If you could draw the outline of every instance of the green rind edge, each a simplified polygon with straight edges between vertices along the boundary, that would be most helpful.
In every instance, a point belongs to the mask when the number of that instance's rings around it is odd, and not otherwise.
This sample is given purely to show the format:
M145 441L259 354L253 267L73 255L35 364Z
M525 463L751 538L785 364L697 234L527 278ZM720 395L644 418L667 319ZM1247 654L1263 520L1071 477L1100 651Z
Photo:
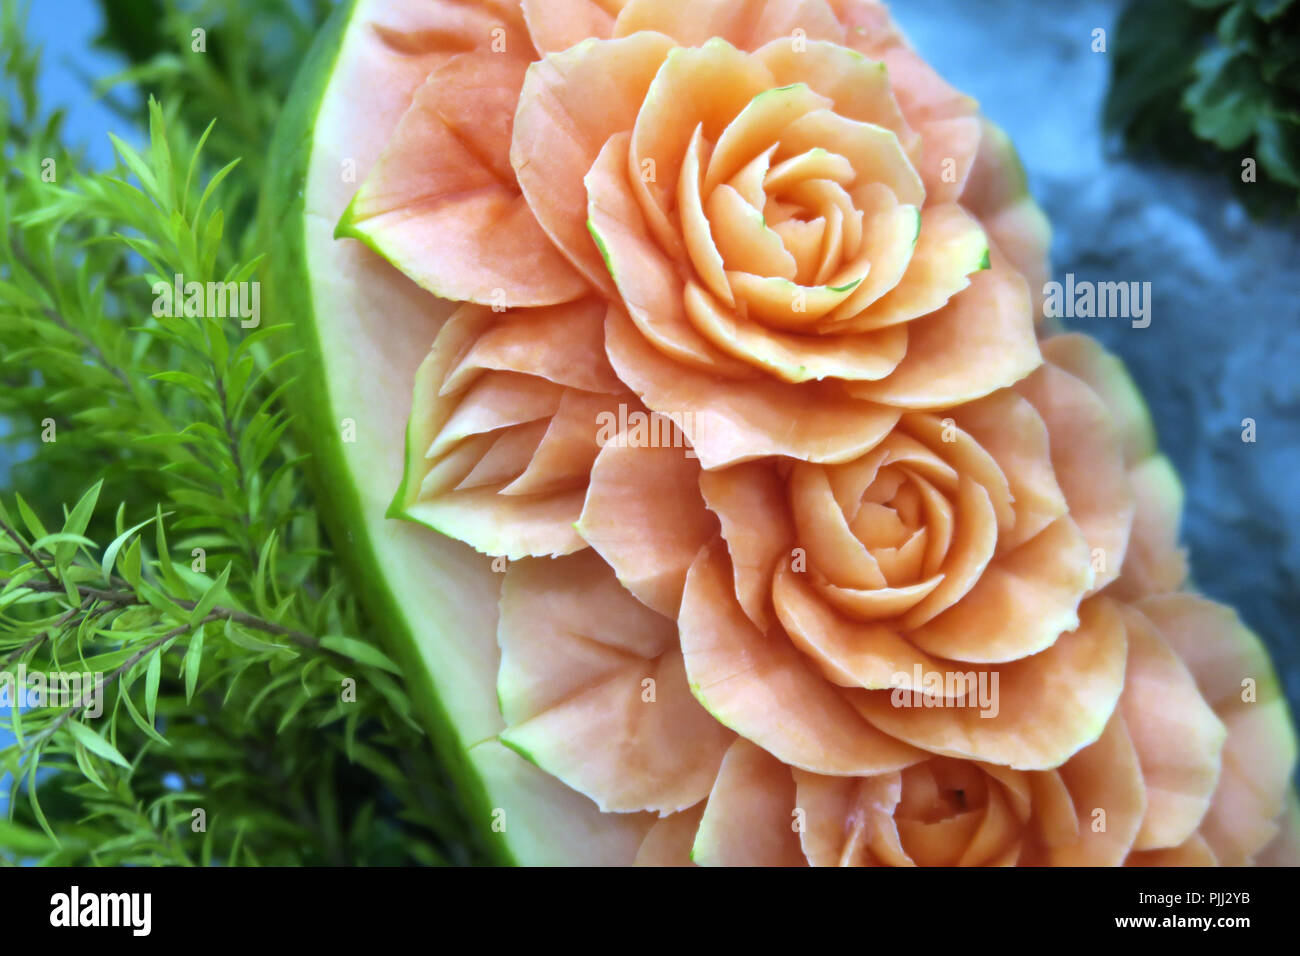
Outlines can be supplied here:
M364 531L363 510L345 463L340 436L330 423L334 420L328 389L322 374L322 346L316 329L305 250L304 186L312 150L314 124L356 6L356 0L344 0L319 33L301 67L285 105L270 146L269 169L259 201L259 226L262 248L268 249L268 305L292 318L303 353L295 368L301 387L289 390L298 435L314 453L306 471L319 501L329 502L322 519L333 542L349 540L349 546L335 551L357 592L370 621L374 622L383 646L402 668L415 711L452 781L468 820L490 820L491 806L485 785L471 763L423 665L413 634L403 625L404 614L377 565L373 544ZM471 844L486 859L504 866L518 863L506 844L473 830L468 834Z

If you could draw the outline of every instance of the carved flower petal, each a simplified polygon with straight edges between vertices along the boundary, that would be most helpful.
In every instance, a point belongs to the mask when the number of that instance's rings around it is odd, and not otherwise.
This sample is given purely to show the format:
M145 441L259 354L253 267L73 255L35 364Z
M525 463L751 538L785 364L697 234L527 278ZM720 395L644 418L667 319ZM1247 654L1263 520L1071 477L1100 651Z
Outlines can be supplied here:
M899 285L909 268L921 228L921 211L914 206L900 204L887 187L880 184L869 184L854 190L853 200L865 219L864 229L865 257L872 265L867 277L835 311L819 325L823 328L834 328L837 315L857 316Z
M955 863L959 866L1006 866L1015 865L1020 837L1020 826L1013 813L1003 789L997 786L989 786L987 800L979 826Z
M613 568L621 584L646 605L672 618L677 615L687 571L702 546L717 534L718 523L705 506L699 490L699 464L688 457L689 449L662 441L665 432L680 438L668 421L653 417L658 438L647 447L635 433L624 430L606 442L594 464L577 531Z
M721 769L711 792L692 848L691 857L699 865L725 866L807 866L793 826L796 790L790 769L761 749L743 738L737 738L723 758Z
M895 201L887 186L877 183L855 188L852 193L833 178L799 180L791 183L778 194L770 196L765 211L766 218L775 225L787 222L802 207L805 216L824 219L827 224L825 247L814 281L823 284L844 285L842 281L831 282L834 278L859 280L874 267L871 259L877 247L863 248L863 224L868 218ZM815 147L790 159L822 149Z
M908 408L938 408L974 400L1022 379L1042 362L1034 332L1029 296L1024 280L993 255L992 268L973 275L970 287L952 299L941 311L910 323L908 354L894 373L880 382L855 383L849 388L854 395Z
M694 327L713 344L731 356L765 370L785 382L798 383L830 378L847 381L878 380L890 374L902 360L907 350L907 329L900 327L883 329L877 332L852 335L807 335L784 333L764 328L737 316L694 283L687 286L684 300L687 313ZM722 186L715 196L730 187Z
M482 553L503 556L511 560L527 557L558 556L572 553L586 547L586 543L572 527L582 510L583 492L578 490L552 495L519 497L500 494L499 487L489 486L461 491L452 491L431 500L416 501L407 507L404 516L464 542Z
M773 79L766 88L754 95L715 138L716 144L703 181L703 191L707 195L731 178L753 159L762 154L773 142L783 141L779 151L784 153L784 138L791 123L815 111L824 111L832 105L830 100L814 92L805 84L799 83L776 87ZM745 57L750 63L762 63L757 58Z
M1146 404L1123 363L1118 357L1106 351L1096 339L1076 332L1052 336L1040 343L1045 361L1069 373L1087 384L1105 404L1118 431L1126 465L1135 466L1157 451L1156 432Z
M858 779L818 775L795 769L794 774L797 805L806 815L800 839L804 854L812 866L915 865L902 846L894 816L902 788L901 776L896 772Z
M980 119L974 115L923 121L918 129L923 149L919 170L931 204L957 202L962 195L976 159L982 131Z
M978 152L961 196L961 204L979 217L993 243L1019 273L1026 278L1033 297L1036 322L1043 317L1043 288L1050 278L1048 255L1051 237L1051 228L1046 216L1030 195L1025 173L1014 147L1004 131L982 117Z
M599 450L592 423L600 421L602 414L617 415L619 404L625 404L629 396L614 396L589 393L568 389L562 396L560 403L526 464L502 490L502 494L515 495L539 494L585 487Z
M1218 781L1221 754L1227 730L1201 695L1190 672L1149 620L1139 610L1121 605L1128 636L1129 652L1125 685L1120 704L1140 764L1147 797L1146 815L1133 847L1137 850L1172 848L1191 838L1208 810Z
M1141 769L1122 714L1116 709L1099 740L1082 750L1060 769L1061 778L1069 790L1078 813L1077 840L1048 849L1046 862L1054 866L1116 866L1122 863L1130 850L1143 822L1146 802Z
M670 51L653 80L637 113L631 139L628 166L631 187L652 233L667 252L677 257L682 249L678 233L670 218L683 170L683 159L694 133L710 143L718 141L735 118L758 95L773 85L771 74L763 64L720 39L714 39L697 48L678 47ZM707 199L712 187L702 193Z
M1117 577L1125 557L1136 507L1123 459L1119 435L1108 410L1097 394L1080 380L1048 363L1014 387L1034 405L1046 424L1051 442L1051 459L1071 516L1082 531L1094 558L1096 576L1093 590L1099 590Z
M588 38L607 39L612 36L616 16L624 0L521 0L522 11L534 46L543 55L564 50Z
M783 764L829 775L866 775L899 769L919 759L919 752L877 731L858 715L840 692L809 668L782 633L765 636L753 626L736 600L724 545L719 541L701 550L689 573L678 626L691 689L714 717L774 755Z
M990 764L979 764L982 770L1000 784L1009 806L1015 816L1023 823L1028 823L1033 814L1033 793L1030 773L1018 771L1002 766Z
M1177 590L1188 580L1188 563L1186 553L1179 545L1184 496L1182 485L1170 461L1162 455L1152 457L1130 470L1129 477L1136 503L1136 512L1127 555L1118 580L1113 585L1116 597L1132 600Z
M890 46L881 53L888 68L892 88L905 118L915 128L930 120L972 115L978 110L976 100L957 91L914 51L904 46Z
M700 824L706 803L702 801L693 807L667 816L655 822L644 838L635 858L634 865L660 867L688 867L694 865L691 856L694 840Z
M471 444L477 446L478 453L468 472L453 485L457 490L511 482L525 470L535 455L548 429L549 422L544 419L520 427L473 436L440 462L430 473L430 477L445 463L457 456L461 448ZM428 494L436 488L440 491L448 490L438 481L427 478L422 485L422 492Z
M773 599L782 624L792 642L812 660L829 681L840 686L879 689L898 687L912 688L914 667L920 665L923 672L942 671L945 665L915 648L889 623L862 623L837 614L807 581L808 576L783 566L778 569L773 586Z
M675 623L638 602L618 582L609 566L596 554L589 550L557 560L531 559L510 563L502 581L497 636L502 655L497 681L498 702L507 724L518 724L549 710L585 687L594 686L633 662L654 660L678 645Z
M887 67L883 62L871 60L854 51L837 44L810 40L800 50L786 38L771 41L754 54L767 65L779 85L805 83L815 91L831 99L835 112L850 119L882 126L895 132L907 149L915 135L907 126L890 85Z
M431 458L439 457L461 440L469 436L548 417L554 414L565 391L563 387L541 378L513 373L492 372L479 378L462 393L454 396L439 396L442 404L454 406L424 457ZM413 415L426 414L419 406L413 406Z
M936 656L976 663L1013 661L1040 652L1077 625L1079 603L1092 584L1087 543L1070 517L1064 515L1033 539L1011 552L994 558L964 596L937 617L911 631L908 637L919 647ZM903 621L911 624L910 614Z
M614 394L624 392L625 388L609 365L604 349L604 318L607 306L595 297L557 306L513 311L483 319L491 322L447 373L439 390L444 395L459 391L483 369L522 373L581 390Z
M790 501L798 533L797 543L810 556L812 565L837 586L854 589L886 588L887 583L874 558L852 530L826 469L799 462L793 468L789 479Z
M775 328L799 331L818 324L819 320L843 301L864 281L870 270L870 262L862 255L825 281L823 285L803 286L785 278L728 270L727 277L733 293L747 311L748 316Z
M731 560L737 598L748 618L765 633L772 624L771 583L779 562L790 561L794 532L788 513L784 486L773 468L767 463L751 462L720 470L700 473L700 487L709 508L718 516Z
M672 648L653 660L636 660L606 675L600 682L587 686L530 719L509 727L497 736L502 743L596 802L602 812L654 811L663 815L691 807L709 792L733 735L710 717L688 691L680 650ZM605 626L617 630L620 621L612 619Z
M943 579L943 574L935 574L916 583L869 590L846 589L819 582L818 591L830 603L847 615L860 621L871 621L892 619L905 613L935 590ZM877 561L884 565L881 555L877 554ZM885 571L887 581L892 576L891 572Z
M932 867L949 867L959 865L963 848L971 842L983 819L982 812L972 810L933 821L910 818L895 818L903 847L919 866Z
M850 162L844 157L819 147L784 160L766 174L762 186L773 194L779 194L801 182L811 179L826 179L843 186L851 184L856 175Z
M589 192L589 229L601 250L627 312L641 334L655 348L679 362L714 373L732 376L754 374L751 368L719 351L697 332L688 319L683 302L684 285L674 262L661 250L646 231L643 216L630 191L624 158L628 147L628 134L617 134L606 143L584 181Z
M845 45L879 59L889 47L906 45L901 31L891 16L888 8L879 0L828 0L846 31Z
M573 299L584 293L586 284L549 241L514 182L508 159L514 113L527 61L484 51L453 56L420 87L385 149L344 214L335 233L364 241L425 289L445 298L511 306L549 305Z
M822 0L698 0L685 4L677 0L629 0L616 21L615 36L625 36L644 30L655 30L667 34L683 46L699 46L716 37L725 39L741 49L752 50L773 39L784 38L789 43L795 29L802 29L809 39L843 42L843 28L828 5Z
M1255 865L1273 867L1300 867L1300 795L1293 789L1288 796L1286 809L1280 822L1280 832L1255 858Z
M774 143L755 157L733 176L729 179L729 184L740 193L745 200L755 209L762 212L767 203L767 195L764 188L771 166L772 157L779 144Z
M1070 510L1051 459L1048 427L1033 405L1014 391L1007 389L954 409L951 414L955 425L960 429L946 446L972 463L961 467L966 473L983 475L986 467L975 459L980 452L991 457L1003 479L995 483L981 477L981 483L987 488L1007 488L1006 510L999 510L999 552L1012 550L1031 539ZM929 447L943 449L941 432L935 433L932 419L917 420L909 415L906 420L930 427L925 439ZM973 439L978 452L963 443L963 431ZM1002 501L992 491L996 509ZM971 471L972 464L979 472Z
M848 398L838 383L807 383L793 385L770 380L744 381L720 381L672 362L649 345L621 309L611 308L606 323L606 346L611 361L620 378L652 408L676 422L689 437L703 467L709 470L772 455L822 462L851 460L875 446L897 424L898 411Z
M846 118L828 109L808 113L796 120L783 130L776 158L782 160L818 147L843 156L854 166L860 183L880 183L889 187L901 204L921 206L926 197L925 188L907 156L895 132L885 127Z
M1078 841L1081 823L1073 798L1058 770L1052 769L1028 774L1033 801L1034 821L1034 830L1043 847L1050 848L1070 845ZM1084 820L1085 826L1092 822Z
M898 432L916 441L953 468L954 477L950 479L931 470L927 476L950 493L956 490L956 474L965 475L983 488L988 495L996 517L1000 536L1004 535L1016 522L1016 513L1013 506L1013 494L1006 476L998 463L978 439L957 424L956 420L930 414L913 412L903 415ZM998 400L999 392L982 401L992 401L996 407L989 410L991 414L1016 411L1014 406ZM1018 426L1028 424L1023 414L1008 420ZM958 411L976 408L980 403L971 403ZM1043 437L1044 459L1046 455L1045 433ZM891 434L890 443L897 439Z
M799 264L782 243L780 235L767 226L761 213L753 208L736 189L723 182L709 196L707 215L724 262L727 269L795 280Z
M1230 608L1191 594L1181 593L1147 598L1136 605L1155 625L1191 671L1203 696L1226 726L1228 731L1219 783L1200 831L1223 866L1247 864L1278 832L1277 818L1283 811L1297 755L1297 744L1286 701L1265 648Z
M533 452L544 437L547 417L559 409L567 389L537 376L485 370L470 385L454 395L440 394L444 379L459 359L494 318L490 310L468 304L455 312L442 327L428 356L417 370L411 416L407 427L404 476L388 514L422 523L465 542L485 553L520 558L531 555L569 554L586 546L571 526L581 508L581 490L510 499L499 492L516 473L498 474L503 461L512 463Z
M979 760L1026 770L1054 768L1100 736L1117 703L1122 688L1126 655L1125 627L1113 605L1103 598L1092 598L1080 608L1081 626L1074 632L1061 636L1051 647L1035 656L990 668L987 686L992 691L993 674L997 674L996 716L982 716L980 707L936 708L895 706L891 699L898 691L865 691L853 696L855 707L874 724L896 738L938 754Z
M704 158L703 125L697 127L686 152L678 181L678 213L681 223L681 231L687 253L701 282L730 308L736 305L726 273L726 264L714 238L713 229L704 208L700 187Z
M1198 835L1193 835L1184 843L1172 848L1132 852L1125 861L1125 866L1160 867L1217 867L1219 863L1208 843Z
M988 267L988 241L980 224L956 204L930 204L921 210L921 221L910 263L898 284L860 314L852 297L833 313L827 327L845 331L867 331L884 328L934 313L970 284L970 276Z
M645 31L623 39L583 42L565 51L549 55L529 67L518 100L510 157L519 185L541 227L586 280L610 295L614 289L598 249L593 245L587 229L588 195L583 179L612 135L630 130L651 82L674 43L667 37Z
M456 407L456 401L447 401L443 389L446 378L461 358L491 324L494 317L490 310L467 303L451 314L439 330L429 352L417 370L413 392L412 413L407 432L408 473L415 458L423 459Z
M988 492L967 475L960 478L953 519L953 538L946 555L938 569L944 577L931 592L903 616L903 623L918 646L943 656L956 656L935 651L935 647L966 650L973 653L987 641L982 627L968 634L965 641L951 637L951 631L935 617L955 613L972 598L972 590L978 588L991 572L989 562L993 559L997 541L997 520ZM943 635L931 640L932 647L916 637L917 629L928 623L926 634Z
M1179 478L1167 459L1158 455L1155 432L1147 407L1121 360L1107 352L1091 337L1075 334L1061 334L1042 342L1046 360L1087 383L1106 405L1120 437L1136 510L1126 553L1114 591L1116 596L1131 600L1178 589L1187 578L1186 555L1178 544L1184 494Z

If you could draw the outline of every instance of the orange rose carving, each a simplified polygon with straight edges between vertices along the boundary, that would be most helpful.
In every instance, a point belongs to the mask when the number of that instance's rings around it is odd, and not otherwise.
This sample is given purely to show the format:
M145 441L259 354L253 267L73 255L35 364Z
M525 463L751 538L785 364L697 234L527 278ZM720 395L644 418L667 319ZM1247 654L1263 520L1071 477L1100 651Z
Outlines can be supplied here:
M1082 335L1039 336L1034 319L1046 269L1047 229L1006 138L911 50L879 4L865 0L496 0L431 4L403 31L378 32L429 75L340 223L340 233L365 240L428 292L464 303L440 329L416 382L404 481L392 511L508 560L499 607L501 741L638 831L640 863L855 865L1161 864L1285 859L1295 834L1279 821L1296 748L1285 706L1260 645L1227 610L1184 591L1187 564L1177 546L1182 493L1123 366Z
M1128 634L1128 674L1122 699L1098 738L1055 769L1023 771L996 764L928 755L899 771L865 776L831 776L790 767L743 738L730 745L710 797L688 811L656 822L644 838L637 861L650 865L678 865L688 861L725 865L1068 865L1206 866L1250 863L1296 865L1295 807L1281 820L1296 745L1284 699L1271 675L1266 652L1229 609L1189 594L1170 594L1116 607ZM1261 695L1251 704L1239 699L1241 679L1261 677Z

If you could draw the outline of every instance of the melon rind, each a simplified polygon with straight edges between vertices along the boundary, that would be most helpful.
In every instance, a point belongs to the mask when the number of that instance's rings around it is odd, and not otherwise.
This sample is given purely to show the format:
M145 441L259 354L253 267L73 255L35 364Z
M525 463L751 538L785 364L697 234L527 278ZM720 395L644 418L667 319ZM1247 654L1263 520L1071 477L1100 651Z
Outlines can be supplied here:
M384 649L398 662L418 716L455 784L473 832L466 837L495 863L604 865L632 862L645 827L636 815L609 815L501 745L496 738L505 725L497 705L495 684L500 655L496 640L497 606L502 575L493 573L489 559L458 542L406 522L385 517L403 477L404 445L415 373L453 305L422 290L359 242L334 240L335 226L424 77L418 55L400 54L381 42L372 22L396 26L429 18L430 3L413 0L345 0L322 30L301 69L271 146L271 170L263 188L260 223L269 253L266 290L271 315L283 315L294 322L303 356L292 394L299 432L314 453L310 470L330 538ZM350 419L356 440L344 441L344 421Z

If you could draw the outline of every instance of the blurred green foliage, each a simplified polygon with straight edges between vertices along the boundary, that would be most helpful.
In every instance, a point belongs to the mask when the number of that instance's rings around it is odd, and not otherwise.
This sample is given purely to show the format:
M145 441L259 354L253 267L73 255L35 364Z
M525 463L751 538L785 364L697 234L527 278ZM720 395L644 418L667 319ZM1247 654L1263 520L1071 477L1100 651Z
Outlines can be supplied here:
M1103 117L1107 128L1122 135L1133 149L1152 152L1176 162L1220 170L1238 184L1243 201L1255 211L1300 210L1300 3L1295 0L1129 0L1112 32L1113 73ZM1242 182L1244 159L1257 163L1257 182Z
M90 173L68 142L61 115L44 109L37 96L40 56L28 40L17 0L0 0L0 221L0 437L12 466L0 496L0 671L103 673L103 716L61 702L2 701L0 719L13 739L0 753L0 863L234 865L457 863L479 859L456 801L389 659L377 650L322 531L284 399L294 342L286 318L264 312L255 329L230 318L159 312L153 286L180 272L187 281L257 282L262 257L251 225L270 139L294 72L330 4L284 0L106 0L102 44L125 55L128 70L98 83L122 117L112 168ZM205 53L191 50L194 29L204 29Z

